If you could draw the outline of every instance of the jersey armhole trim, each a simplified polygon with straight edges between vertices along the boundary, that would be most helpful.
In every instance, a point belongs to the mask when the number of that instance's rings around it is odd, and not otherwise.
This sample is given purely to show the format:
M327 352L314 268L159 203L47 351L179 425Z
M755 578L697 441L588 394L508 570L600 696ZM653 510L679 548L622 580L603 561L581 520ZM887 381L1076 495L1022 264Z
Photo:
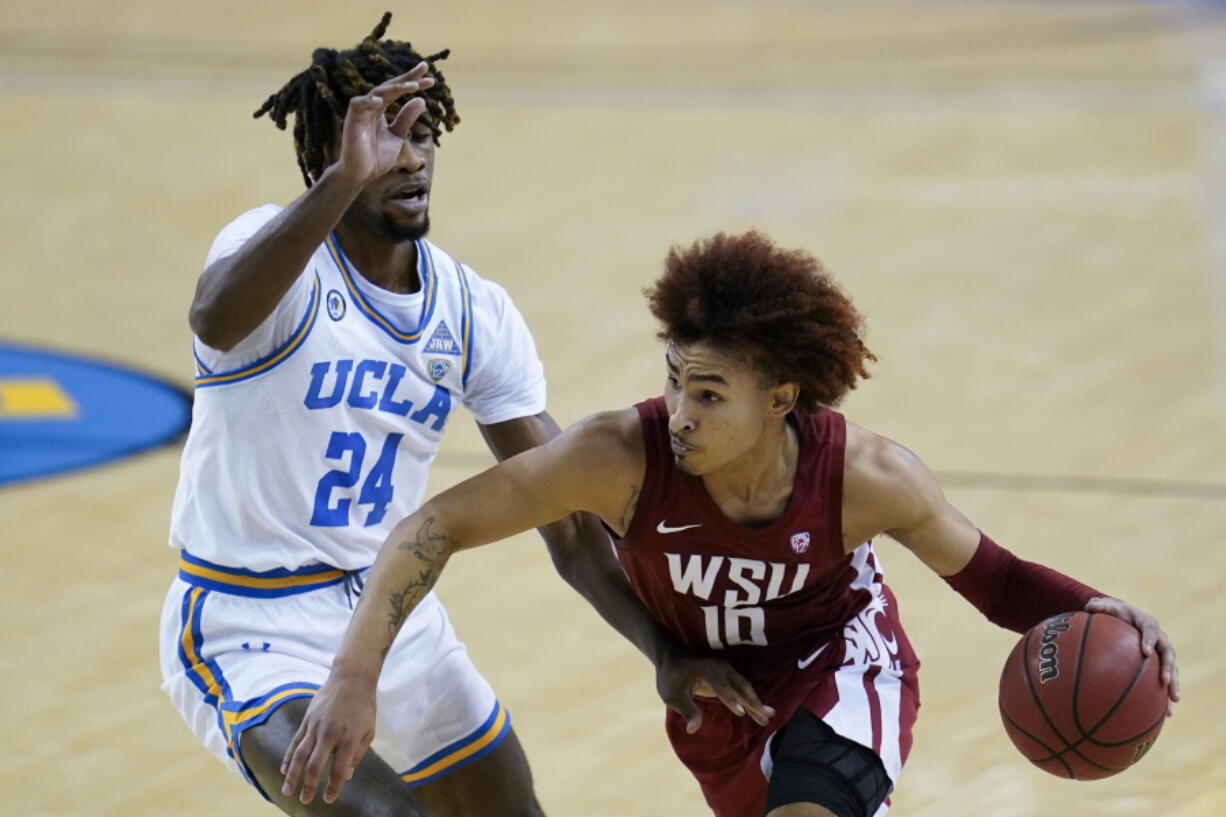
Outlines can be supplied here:
M318 273L315 273L310 301L301 321L286 343L263 358L247 366L221 373L206 372L195 377L195 386L199 388L230 384L251 378L270 370L286 360L300 347L310 333L315 323L318 313L321 286ZM202 363L197 359L197 367L203 367Z
M462 371L461 386L466 389L471 370L473 355L473 334L472 297L465 266L457 261L461 289L462 311L461 319L462 357L461 361Z
M192 352L195 363L196 371L196 376L212 375L212 371L202 360L197 352L195 339L193 337L192 348Z
M847 555L843 541L842 519L844 496L844 472L846 457L846 420L842 414L827 409L831 414L837 430L825 444L833 447L833 460L829 496L827 524L833 533L831 540L836 552L831 554L836 562Z
M630 524L619 539L619 548L622 541L645 535L647 531L643 526L651 524L646 519L645 511L650 510L646 498L651 497L653 502L659 502L667 472L658 461L660 450L654 437L658 436L657 424L661 418L654 416L645 416L645 412L655 407L656 398L639 404L635 406L644 448L644 471L639 493L635 500L634 512Z

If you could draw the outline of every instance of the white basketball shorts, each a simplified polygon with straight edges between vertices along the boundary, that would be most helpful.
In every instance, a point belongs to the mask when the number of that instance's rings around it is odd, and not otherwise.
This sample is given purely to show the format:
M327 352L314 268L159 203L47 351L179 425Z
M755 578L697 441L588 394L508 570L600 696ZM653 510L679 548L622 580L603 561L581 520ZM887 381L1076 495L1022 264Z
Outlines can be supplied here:
M161 620L159 655L164 689L197 738L229 768L239 772L259 790L242 757L240 738L243 731L262 723L284 702L314 695L326 678L357 599L365 571L350 573L323 565L258 573L212 564L182 552L179 573L167 593ZM408 619L389 652L377 690L377 724L372 749L411 786L429 783L491 752L510 730L510 717L457 638L441 604L431 592Z

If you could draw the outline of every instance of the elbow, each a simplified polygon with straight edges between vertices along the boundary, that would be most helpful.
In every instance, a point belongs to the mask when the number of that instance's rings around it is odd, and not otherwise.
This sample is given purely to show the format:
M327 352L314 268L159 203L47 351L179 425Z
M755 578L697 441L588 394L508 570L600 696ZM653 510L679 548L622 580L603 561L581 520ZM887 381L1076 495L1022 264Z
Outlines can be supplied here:
M582 533L576 519L572 516L540 529L547 546L553 566L557 574L573 588L577 582L582 583L583 567L586 560L583 552Z
M238 342L233 336L218 310L202 303L200 299L196 299L189 309L188 322L192 331L201 342L213 349L221 351L228 351Z
M581 593L592 584L590 573L579 560L570 556L561 559L556 552L551 552L553 565L558 576L571 588Z
M569 585L574 586L581 581L580 557L572 542L568 546L550 541L548 549L555 572Z
M236 335L235 307L240 305L225 295L226 289L223 285L229 275L226 258L209 266L198 279L191 304L188 311L188 322L192 331L199 340L211 348L224 352L233 348L242 338Z
M602 587L624 580L624 575L614 555L609 537L597 518L589 513L579 513L565 518L545 528L540 529L548 548L555 571L570 586L586 596Z

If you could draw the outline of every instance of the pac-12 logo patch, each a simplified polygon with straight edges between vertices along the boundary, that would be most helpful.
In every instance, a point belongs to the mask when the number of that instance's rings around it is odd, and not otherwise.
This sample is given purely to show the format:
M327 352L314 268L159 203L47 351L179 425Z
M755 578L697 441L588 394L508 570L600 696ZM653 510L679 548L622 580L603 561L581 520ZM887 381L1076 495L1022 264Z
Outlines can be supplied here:
M433 359L429 361L429 373L434 382L438 382L448 373L451 364L450 361L441 359Z
M793 551L798 554L806 552L810 546L811 537L809 531L800 531L792 534L790 540Z
M340 294L338 290L333 289L328 291L326 298L326 304L328 313L331 319L338 322L344 315L346 310L346 305L344 297Z

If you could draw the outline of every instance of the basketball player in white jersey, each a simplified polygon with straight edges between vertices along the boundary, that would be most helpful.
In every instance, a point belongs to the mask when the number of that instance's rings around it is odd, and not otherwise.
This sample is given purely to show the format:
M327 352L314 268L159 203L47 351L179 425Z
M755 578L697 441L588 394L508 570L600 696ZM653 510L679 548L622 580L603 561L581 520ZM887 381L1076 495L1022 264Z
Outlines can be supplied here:
M269 205L249 211L224 228L213 243L190 310L197 374L194 413L173 508L170 544L181 551L179 571L167 596L161 626L162 686L201 743L287 813L321 815L539 815L529 768L501 702L474 667L433 594L419 604L387 652L388 671L379 685L373 751L344 780L336 779L314 803L282 791L280 762L316 689L324 682L373 558L394 523L418 508L444 426L462 402L474 416L499 460L548 441L559 431L545 410L545 382L533 340L507 293L425 239L437 137L459 121L438 63L447 52L423 58L404 42L383 39L390 14L372 33L352 51L317 50L311 65L260 108L282 128L293 113L295 144L308 191L285 209ZM700 679L733 706L757 706L752 690L728 665L681 651L638 603L612 557L607 537L593 518L575 517L543 530L558 569L610 622L653 659L666 702L683 707Z

